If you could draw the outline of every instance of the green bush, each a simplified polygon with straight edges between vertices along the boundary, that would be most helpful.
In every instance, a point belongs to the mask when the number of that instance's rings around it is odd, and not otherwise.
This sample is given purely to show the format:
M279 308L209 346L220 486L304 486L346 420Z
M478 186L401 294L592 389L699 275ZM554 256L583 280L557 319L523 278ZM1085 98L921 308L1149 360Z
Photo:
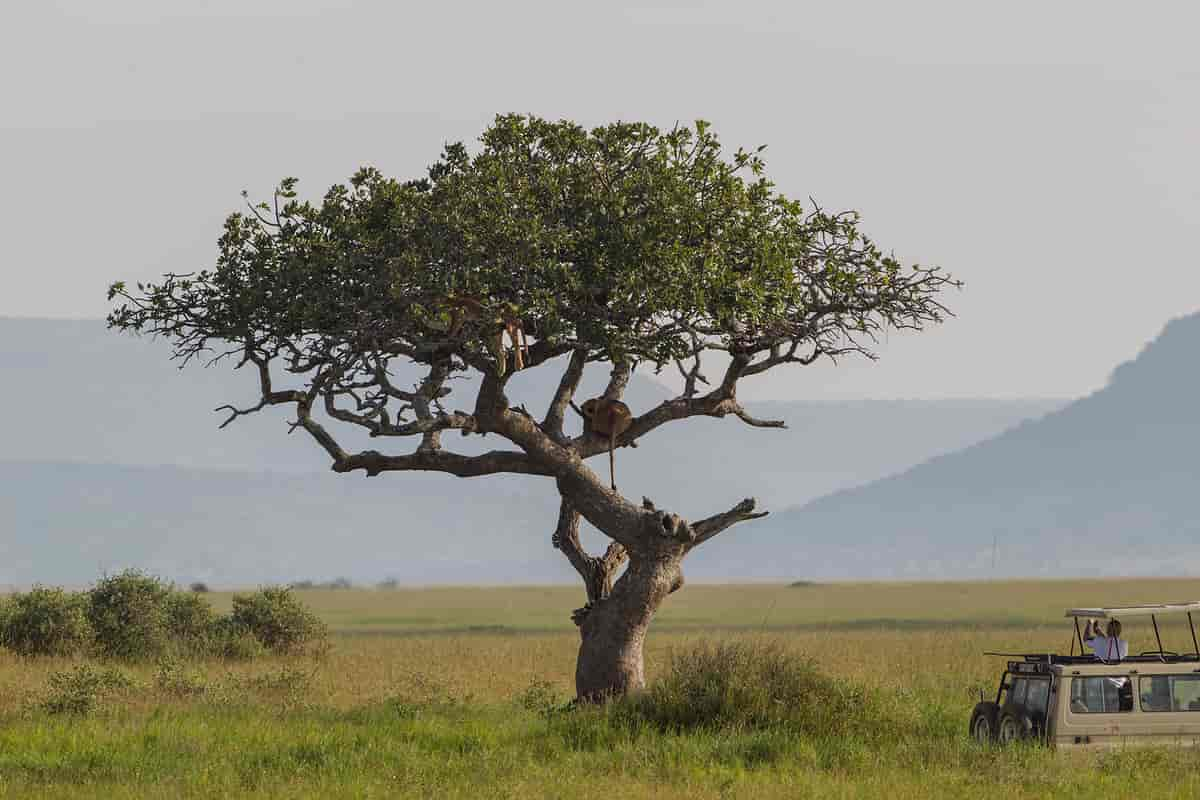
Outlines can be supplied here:
M181 654L190 655L202 655L210 652L217 622L217 617L210 604L201 596L184 592L172 591L167 596L165 602L166 624L173 648Z
M248 628L236 623L229 615L218 618L212 627L207 649L211 655L231 661L250 661L264 654L265 648L256 636Z
M69 593L57 588L36 587L30 592L0 599L0 644L24 655L75 655L89 650L99 657L135 661L149 661L166 657L217 657L239 661L252 660L267 651L283 654L302 652L311 646L318 655L328 645L326 626L286 588L268 587L251 594L234 596L232 614L218 617L203 595L176 590L171 584L136 570L129 570L100 579L87 593Z
M206 692L209 687L203 676L199 673L189 670L181 663L172 659L163 659L157 666L155 682L158 689L173 696L182 698L198 696Z
M13 594L0 611L0 643L17 653L28 656L40 655L61 656L79 654L89 645L91 633L85 614L85 599L77 593L67 592L62 589L35 586L30 592Z
M94 633L97 653L105 657L133 661L154 659L165 653L171 641L168 613L168 600L172 592L171 587L160 580L131 568L114 576L107 576L98 581L88 593L88 617Z
M41 706L50 713L66 713L86 715L100 707L103 696L112 691L127 690L134 687L133 680L114 668L99 669L87 664L81 664L69 671L56 671L49 676L50 693Z
M277 653L293 653L302 651L309 645L323 641L327 635L327 628L315 615L299 602L288 587L264 587L254 593L247 595L234 595L230 619L234 625L249 631L267 649Z
M684 731L703 729L760 730L782 728L798 733L823 736L853 733L871 735L889 724L879 703L863 689L821 674L809 660L795 654L776 643L735 642L701 643L672 654L667 672L645 692L622 701L616 712L631 717L630 722L645 722L661 730Z
M514 699L519 706L544 716L548 716L566 707L566 701L559 694L552 683L542 680L535 680L523 691L517 694Z

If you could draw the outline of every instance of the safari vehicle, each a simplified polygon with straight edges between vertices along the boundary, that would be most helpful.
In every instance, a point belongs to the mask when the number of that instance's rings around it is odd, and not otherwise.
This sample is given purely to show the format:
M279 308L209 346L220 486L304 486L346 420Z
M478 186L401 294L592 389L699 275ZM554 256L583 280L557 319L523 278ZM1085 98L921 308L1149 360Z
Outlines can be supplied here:
M986 653L1011 658L1002 674L994 701L980 700L971 714L969 732L977 741L1007 744L1020 740L1034 740L1058 748L1082 746L1117 746L1147 744L1200 745L1200 654L1192 614L1200 611L1200 601L1107 608L1080 608L1067 610L1065 617L1074 618L1075 627L1070 654ZM1108 662L1088 653L1079 626L1079 617L1106 619L1150 616L1159 649ZM1157 616L1186 613L1194 651L1182 654L1163 649ZM1076 641L1081 654L1075 654Z

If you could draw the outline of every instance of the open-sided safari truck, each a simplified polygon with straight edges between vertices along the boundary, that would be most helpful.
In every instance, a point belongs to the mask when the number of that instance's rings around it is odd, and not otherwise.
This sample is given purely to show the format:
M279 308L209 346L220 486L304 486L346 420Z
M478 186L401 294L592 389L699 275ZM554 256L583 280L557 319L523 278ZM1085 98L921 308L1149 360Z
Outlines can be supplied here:
M1006 744L1023 739L1038 740L1054 747L1139 744L1200 745L1200 653L1192 613L1200 613L1200 601L1105 608L1074 608L1064 614L1075 621L1070 654L986 653L1013 658L1002 673L994 701L982 700L974 707L970 722L970 734L978 741ZM1105 661L1087 651L1079 624L1080 617L1103 619L1149 617L1159 649L1129 656L1118 661ZM1186 614L1191 634L1192 652L1181 653L1163 649L1157 617L1170 614Z

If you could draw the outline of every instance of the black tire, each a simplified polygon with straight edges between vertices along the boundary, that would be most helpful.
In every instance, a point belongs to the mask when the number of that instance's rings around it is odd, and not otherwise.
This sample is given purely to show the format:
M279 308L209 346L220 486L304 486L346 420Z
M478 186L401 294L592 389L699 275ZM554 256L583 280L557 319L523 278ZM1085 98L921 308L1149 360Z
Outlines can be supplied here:
M985 701L977 704L974 708L971 716L969 728L969 735L981 744L989 744L997 741L999 708L995 702Z
M1037 735L1036 727L1030 715L1018 706L1006 705L999 715L997 729L997 741L1002 745L1007 745L1020 741L1032 739Z

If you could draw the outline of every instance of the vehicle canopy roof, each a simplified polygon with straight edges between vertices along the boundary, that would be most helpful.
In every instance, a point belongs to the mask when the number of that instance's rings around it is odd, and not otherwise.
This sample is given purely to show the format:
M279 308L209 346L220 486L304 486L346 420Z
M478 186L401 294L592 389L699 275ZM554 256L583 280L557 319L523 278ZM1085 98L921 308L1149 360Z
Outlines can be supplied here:
M1080 676L1078 677L1128 675L1132 672L1144 676L1182 674L1193 675L1196 662L1193 657L1191 660L1180 660L1160 661L1156 659L1123 660L1118 662L1105 662L1097 661L1085 663L1067 663L1048 665L1043 672L1035 673L1020 673L1016 677L1030 677L1034 674L1052 674L1060 676Z
M1143 604L1121 607L1074 608L1066 610L1065 617L1083 617L1104 618L1157 615L1173 613L1200 612L1200 601L1186 601L1182 602L1151 604Z

